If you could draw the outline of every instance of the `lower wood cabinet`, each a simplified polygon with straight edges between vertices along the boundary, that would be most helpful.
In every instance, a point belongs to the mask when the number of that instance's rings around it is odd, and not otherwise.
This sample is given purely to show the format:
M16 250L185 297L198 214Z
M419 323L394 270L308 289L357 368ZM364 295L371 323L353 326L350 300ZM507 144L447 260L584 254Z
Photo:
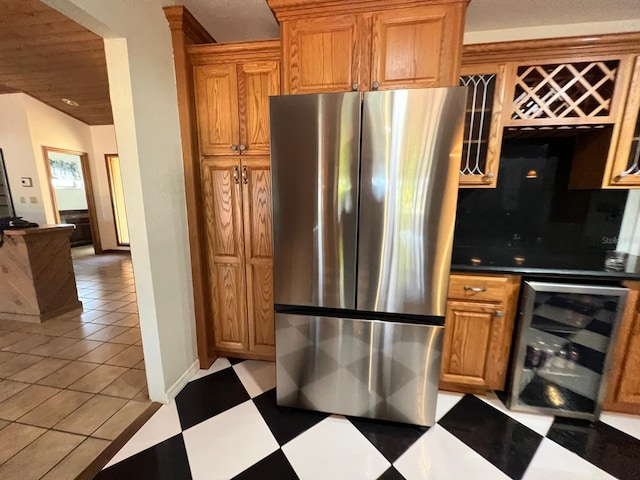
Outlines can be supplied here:
M256 358L273 358L275 351L272 275L271 200L269 157L205 157L202 162L202 184L210 287L213 300L214 345L219 354L241 353Z
M604 403L604 409L614 411L635 414L640 414L640 361L640 282L626 282L625 284L630 290L619 333L617 344L614 350L613 364L611 370L611 375L608 382L607 391Z
M502 390L505 386L520 284L520 276L493 276L452 274L450 279L449 294L445 324L445 335L443 348L440 386L445 389L460 391Z

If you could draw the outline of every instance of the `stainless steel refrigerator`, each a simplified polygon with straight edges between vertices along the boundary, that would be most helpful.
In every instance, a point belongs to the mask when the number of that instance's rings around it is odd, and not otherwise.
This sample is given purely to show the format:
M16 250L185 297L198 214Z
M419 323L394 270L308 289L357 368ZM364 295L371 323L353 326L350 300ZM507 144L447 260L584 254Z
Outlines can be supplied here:
M425 425L434 424L458 183L466 94L466 88L462 87L270 97L274 260L274 291L276 334L277 401L279 405Z

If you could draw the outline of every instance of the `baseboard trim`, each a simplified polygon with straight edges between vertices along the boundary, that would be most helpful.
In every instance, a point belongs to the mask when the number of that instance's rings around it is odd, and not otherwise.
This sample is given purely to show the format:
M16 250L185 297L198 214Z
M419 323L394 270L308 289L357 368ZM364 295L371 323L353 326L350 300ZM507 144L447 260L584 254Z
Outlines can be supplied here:
M172 401L177 395L195 375L199 369L199 360L196 359L177 381L170 387L166 393L164 398L160 399L161 402L166 404Z

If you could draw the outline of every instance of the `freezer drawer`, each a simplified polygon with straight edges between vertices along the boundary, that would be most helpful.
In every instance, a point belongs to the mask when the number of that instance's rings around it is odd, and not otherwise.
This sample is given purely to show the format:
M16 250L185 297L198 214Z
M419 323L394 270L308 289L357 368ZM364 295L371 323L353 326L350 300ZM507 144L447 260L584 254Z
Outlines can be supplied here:
M434 425L444 327L420 324L276 313L277 404L283 406L429 426Z

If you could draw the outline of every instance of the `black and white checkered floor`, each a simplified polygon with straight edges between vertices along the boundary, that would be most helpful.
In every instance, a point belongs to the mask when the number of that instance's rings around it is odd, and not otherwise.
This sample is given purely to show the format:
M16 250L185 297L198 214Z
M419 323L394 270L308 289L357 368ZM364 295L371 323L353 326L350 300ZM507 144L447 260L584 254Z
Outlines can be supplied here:
M640 479L640 417L605 413L599 422L591 423L509 411L495 395L484 397L440 392L438 399L436 426L426 428L290 409L280 409L275 404L275 367L272 363L219 358L208 371L200 371L171 404L163 406L135 435L96 478L101 479L297 479L492 479Z

